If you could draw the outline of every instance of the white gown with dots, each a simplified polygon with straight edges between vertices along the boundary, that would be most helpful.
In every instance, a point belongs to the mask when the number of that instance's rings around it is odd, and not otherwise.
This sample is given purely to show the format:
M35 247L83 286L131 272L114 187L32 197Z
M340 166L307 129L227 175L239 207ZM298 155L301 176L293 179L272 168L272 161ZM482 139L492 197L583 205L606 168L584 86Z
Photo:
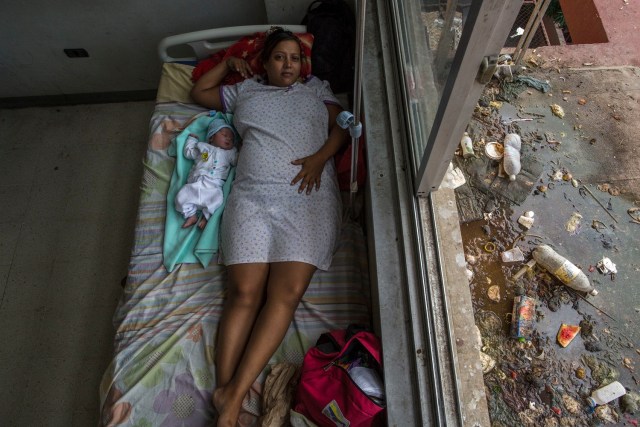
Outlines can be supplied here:
M242 138L242 147L239 154L235 180L223 215L221 227L221 241L224 263L228 265L243 263L294 261L309 263L323 270L329 269L341 222L341 203L333 159L327 162L322 175L320 190L307 195L298 193L299 184L292 186L291 182L300 170L300 166L292 165L291 161L313 154L322 147L328 136L328 112L325 103L340 104L326 83L312 76L306 83L297 83L285 88L263 85L256 77L231 86L221 86L221 94L224 111L234 113L234 124Z

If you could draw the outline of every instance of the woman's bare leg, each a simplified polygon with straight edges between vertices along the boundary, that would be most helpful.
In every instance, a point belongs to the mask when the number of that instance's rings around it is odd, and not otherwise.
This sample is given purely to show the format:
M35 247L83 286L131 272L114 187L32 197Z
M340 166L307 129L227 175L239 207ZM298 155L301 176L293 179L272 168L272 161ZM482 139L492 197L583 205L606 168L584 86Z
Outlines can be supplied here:
M269 264L252 264L231 265L227 268L228 278L227 294L222 316L219 324L216 347L216 379L217 387L221 387L227 384L233 376L240 361L262 303L266 288L269 269Z
M314 265L298 262L283 262L270 264L266 301L259 314L241 360L233 377L225 386L216 390L214 394L214 401L219 412L218 426L235 427L244 397L258 376L282 341L291 322L295 311L316 269Z

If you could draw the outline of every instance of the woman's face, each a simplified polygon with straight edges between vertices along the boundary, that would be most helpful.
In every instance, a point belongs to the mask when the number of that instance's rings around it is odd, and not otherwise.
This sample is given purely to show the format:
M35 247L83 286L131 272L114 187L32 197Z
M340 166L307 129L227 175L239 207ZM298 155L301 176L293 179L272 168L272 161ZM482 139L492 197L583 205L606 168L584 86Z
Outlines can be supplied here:
M268 81L270 85L282 87L290 86L296 82L300 75L301 67L301 53L299 43L294 40L284 40L277 44L271 53L269 59L264 65L268 77Z

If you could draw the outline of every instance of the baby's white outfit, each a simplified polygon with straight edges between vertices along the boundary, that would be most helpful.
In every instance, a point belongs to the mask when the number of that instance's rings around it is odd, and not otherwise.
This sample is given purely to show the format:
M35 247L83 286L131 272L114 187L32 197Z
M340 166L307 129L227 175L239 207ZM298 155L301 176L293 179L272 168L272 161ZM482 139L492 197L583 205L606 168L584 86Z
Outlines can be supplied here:
M175 207L186 219L196 214L200 209L207 220L223 203L223 193L222 188L229 174L231 166L235 166L237 161L237 151L236 147L226 150L204 142L199 142L194 136L189 136L185 144L184 153L185 158L196 160L190 171L187 182L178 192L175 198Z

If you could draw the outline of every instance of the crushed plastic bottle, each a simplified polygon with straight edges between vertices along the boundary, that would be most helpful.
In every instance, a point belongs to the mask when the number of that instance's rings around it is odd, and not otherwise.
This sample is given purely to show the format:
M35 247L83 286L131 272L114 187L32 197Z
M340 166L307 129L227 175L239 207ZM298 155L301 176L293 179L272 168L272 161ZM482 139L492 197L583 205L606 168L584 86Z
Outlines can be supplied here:
M594 296L599 293L590 283L586 275L576 266L568 260L560 255L547 245L539 245L534 250L532 254L535 261L564 284L578 291L587 292Z
M509 177L510 181L515 181L517 175L521 169L520 153L521 147L521 137L517 134L506 134L504 142L504 149L503 168Z
M464 132L464 134L462 138L460 143L462 151L463 158L467 158L475 156L474 150L473 147L473 143L470 137L469 136L468 132Z
M616 399L626 394L626 390L622 384L617 381L611 383L592 392L591 396L587 398L587 402L591 408L595 408L598 405L603 405Z

